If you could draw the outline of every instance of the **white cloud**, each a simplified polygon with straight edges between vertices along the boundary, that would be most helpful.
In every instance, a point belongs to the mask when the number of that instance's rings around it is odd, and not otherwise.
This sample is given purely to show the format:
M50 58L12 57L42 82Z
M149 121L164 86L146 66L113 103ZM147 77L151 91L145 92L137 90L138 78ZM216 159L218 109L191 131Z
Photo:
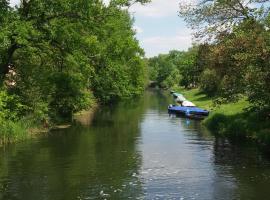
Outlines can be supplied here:
M111 0L103 0L104 3L107 7L109 5L110 1Z
M186 50L191 46L192 42L192 38L191 34L187 33L185 34L177 34L174 36L155 36L142 39L141 42L142 47L144 47L146 53L146 57L150 57L155 56L161 53L167 53L172 50Z
M20 2L20 0L10 0L10 4L13 8L16 4L17 6Z
M143 29L140 27L135 25L134 27L133 25L133 30L138 34L143 33Z
M152 17L156 18L168 16L173 15L177 15L177 13L179 9L179 1L181 0L152 0L152 2L144 5L136 4L130 8L130 12L132 13L136 13L136 15L148 17Z
M144 28L144 32L139 35L139 40L141 45L144 49L146 53L146 57L150 57L155 56L161 53L167 53L172 50L186 50L192 46L192 37L191 30L187 29L184 25L183 20L177 16L179 10L180 2L193 3L198 0L152 0L152 2L144 5L136 4L130 8L129 12L135 15L135 19L139 20L138 24ZM160 23L158 27L152 26L148 28L145 24L143 19L147 19L147 24L152 20L156 25L156 21L160 19ZM175 32L176 25L182 28ZM180 24L175 22L179 20ZM168 25L169 22L172 22L172 24ZM164 27L161 32L161 27Z

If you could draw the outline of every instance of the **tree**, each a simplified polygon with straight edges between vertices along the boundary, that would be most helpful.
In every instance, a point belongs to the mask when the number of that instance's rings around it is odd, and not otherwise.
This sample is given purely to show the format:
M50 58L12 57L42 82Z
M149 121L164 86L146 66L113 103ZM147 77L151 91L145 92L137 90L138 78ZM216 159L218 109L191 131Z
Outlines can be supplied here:
M143 51L139 46L132 28L133 21L124 7L136 3L146 3L146 0L130 1L111 1L109 5L105 6L102 1L98 0L89 1L81 0L75 2L71 0L23 0L17 8L10 8L7 1L1 1L1 9L8 13L0 16L1 23L0 44L0 66L1 84L5 83L12 69L15 74L11 81L17 84L11 86L6 86L10 95L18 95L25 108L21 117L31 115L49 116L53 118L64 117L69 118L73 113L86 108L91 105L91 99L94 93L99 100L105 102L140 94L144 88L145 67L142 59Z
M180 75L176 65L175 65L173 60L171 59L175 57L174 56L170 54L166 55L160 55L157 57L150 58L148 62L149 69L150 73L150 77L152 81L157 81L158 85L163 88L169 88L175 85L178 85L180 81L181 76Z
M214 36L204 48L206 53L198 54L198 59L203 67L202 73L200 77L201 88L209 94L214 94L226 101L238 100L242 95L247 96L253 107L262 110L270 110L269 93L269 75L270 71L269 66L269 0L251 0L247 1L241 0L220 0L214 1L210 1L199 1L195 4L181 4L180 9L180 16L184 17L191 27L195 29L199 38ZM192 74L190 71L188 74Z
M214 36L221 33L226 32L231 32L234 26L236 26L245 20L251 19L258 20L265 17L269 13L269 8L265 7L265 5L269 0L214 0L200 0L198 1L184 2L180 3L180 9L179 13L181 17L183 17L190 26L197 31L195 35L199 38L205 38L205 36Z
M191 48L187 50L189 51L182 53L181 57L178 58L177 66L182 77L180 83L180 85L186 87L186 88L190 88L197 87L198 86L200 71L201 71L197 61L198 57L198 50L199 50L198 46L195 45Z

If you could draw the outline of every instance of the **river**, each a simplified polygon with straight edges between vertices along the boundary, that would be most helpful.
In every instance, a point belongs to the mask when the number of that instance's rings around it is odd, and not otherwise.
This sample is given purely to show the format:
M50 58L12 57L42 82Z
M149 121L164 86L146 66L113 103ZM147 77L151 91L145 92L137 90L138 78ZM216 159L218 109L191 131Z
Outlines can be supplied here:
M171 102L169 95L158 91L147 91L143 97L111 106L100 107L95 114L90 126L74 125L70 129L54 131L49 134L20 143L0 148L0 199L7 200L64 200L109 199L121 200L134 199L171 199L184 200L189 199L212 200L223 200L239 199L250 200L270 198L270 162L254 145L234 143L222 138L216 138L207 132L198 121L189 120L168 115L167 107Z

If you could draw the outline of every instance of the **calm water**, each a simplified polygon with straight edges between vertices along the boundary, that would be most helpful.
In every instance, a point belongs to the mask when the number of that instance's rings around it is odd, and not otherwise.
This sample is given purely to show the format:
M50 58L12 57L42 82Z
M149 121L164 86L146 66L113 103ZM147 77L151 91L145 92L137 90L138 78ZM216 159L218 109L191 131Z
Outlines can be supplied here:
M118 200L135 199L198 199L202 200L223 199L270 199L270 162L256 148L249 145L234 145L224 139L214 138L203 129L199 122L174 117L167 114L167 106L170 102L171 98L161 93L152 91L146 93L143 98L98 110L94 118L91 126L87 127L78 125L66 130L56 131L46 136L0 149L0 199L7 200L64 200L97 199L114 199Z

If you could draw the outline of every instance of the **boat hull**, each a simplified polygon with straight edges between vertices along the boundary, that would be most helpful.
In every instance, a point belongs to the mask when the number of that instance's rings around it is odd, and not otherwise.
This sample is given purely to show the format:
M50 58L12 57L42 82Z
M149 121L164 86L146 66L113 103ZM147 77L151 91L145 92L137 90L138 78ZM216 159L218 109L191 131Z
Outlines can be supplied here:
M168 107L168 111L170 114L174 114L184 116L188 118L190 118L203 119L203 118L208 116L209 115L209 111L196 107L189 107L181 106L171 105Z

